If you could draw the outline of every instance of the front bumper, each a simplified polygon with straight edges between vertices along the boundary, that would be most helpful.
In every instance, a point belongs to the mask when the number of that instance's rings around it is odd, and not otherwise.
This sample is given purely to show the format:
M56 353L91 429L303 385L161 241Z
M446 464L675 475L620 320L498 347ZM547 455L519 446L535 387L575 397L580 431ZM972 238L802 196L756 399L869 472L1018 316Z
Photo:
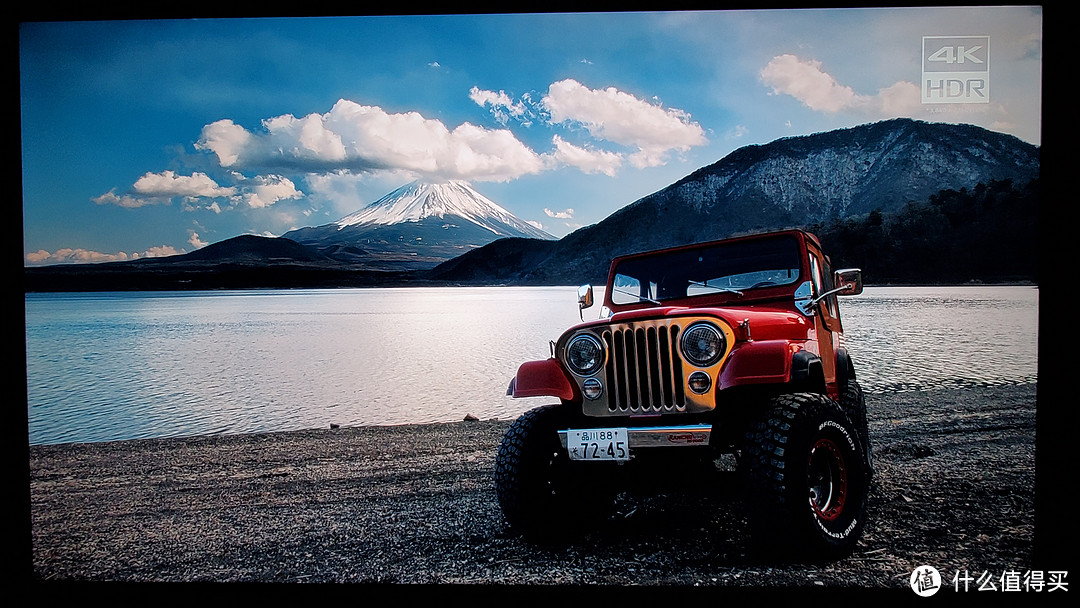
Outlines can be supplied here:
M630 449L661 447L699 447L709 445L712 428L710 424L699 424L697 425L681 425L642 427L627 427L627 436ZM567 448L567 430L558 430L560 441L563 448Z

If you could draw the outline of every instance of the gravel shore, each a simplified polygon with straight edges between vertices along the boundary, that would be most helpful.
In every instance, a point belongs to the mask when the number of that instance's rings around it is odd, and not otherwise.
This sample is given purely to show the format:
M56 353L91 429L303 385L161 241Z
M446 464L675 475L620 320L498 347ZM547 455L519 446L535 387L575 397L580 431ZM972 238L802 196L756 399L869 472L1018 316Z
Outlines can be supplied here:
M555 546L532 545L507 530L493 493L492 460L508 421L466 421L451 424L323 429L295 432L30 447L29 458L33 574L35 581L152 581L574 585L717 586L751 588L907 589L915 566L935 565L953 594L951 578L956 571L997 573L1032 570L1035 559L1035 385L867 395L876 474L865 534L853 555L831 564L775 565L751 556L731 474L721 471L709 488L622 495L612 518L579 541Z

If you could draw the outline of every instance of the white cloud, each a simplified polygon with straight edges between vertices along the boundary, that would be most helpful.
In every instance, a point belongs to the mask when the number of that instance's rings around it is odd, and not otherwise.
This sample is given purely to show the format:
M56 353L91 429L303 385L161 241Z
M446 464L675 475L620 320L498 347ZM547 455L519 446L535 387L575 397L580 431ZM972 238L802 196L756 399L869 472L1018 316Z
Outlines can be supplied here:
M557 135L552 137L555 150L551 155L560 163L569 165L577 168L585 173L602 173L613 177L623 162L622 156L616 153L600 150L587 149L576 146L567 142Z
M98 204L111 204L126 208L137 208L151 205L168 204L176 197L182 197L190 203L202 198L229 197L236 194L236 189L231 187L222 187L204 173L195 172L190 176L177 175L174 171L167 170L160 173L149 172L138 178L131 188L131 192L120 195L116 194L115 189L91 199Z
M195 172L190 176L177 175L174 171L167 170L160 173L146 173L133 184L132 189L136 194L146 197L157 197L170 198L178 196L197 198L210 197L225 197L232 196L236 192L235 188L221 187L212 179L204 173Z
M236 172L230 173L233 179L242 180L242 186L221 186L214 180L204 173L196 172L189 176L184 176L168 170L160 173L146 173L133 183L130 194L117 195L114 189L91 200L99 204L111 204L128 208L136 208L154 204L169 204L174 198L181 197L184 211L207 209L215 213L221 213L222 209L217 199L228 199L233 202L241 202L252 208L266 207L284 199L295 199L304 196L288 178L278 175L257 176L249 179Z
M574 216L574 209L570 208L563 211L555 211L545 208L544 213L549 217L557 219L572 219Z
M165 245L153 247L140 254L132 254L136 259L141 257L145 258L164 257L186 253L182 250L178 250L171 246Z
M666 155L672 151L685 151L692 147L707 143L703 129L684 111L651 103L612 87L604 89L590 89L571 78L551 84L542 101L544 108L549 112L551 123L580 123L594 137L637 149L628 159L635 167L657 166L666 162Z
M760 72L761 81L772 88L774 94L783 94L791 96L813 110L832 114L843 111L850 111L876 118L889 118L901 116L912 116L921 109L920 93L917 84L901 81L879 90L876 95L864 95L856 93L851 87L842 84L824 70L820 61L799 59L796 55L785 54L774 57Z
M112 190L96 197L92 197L91 200L100 205L110 204L126 208L136 208L158 204L169 204L172 200L167 197L138 197L128 194L117 195L113 188Z
M870 101L871 110L879 116L885 118L902 116L911 117L924 109L921 102L921 93L917 84L909 82L898 82L890 86L882 89Z
M253 178L243 185L244 191L240 196L241 200L250 208L261 208L270 206L281 200L302 198L303 193L297 189L294 183L286 177L278 175L261 175Z
M791 54L785 54L773 58L760 72L761 79L772 88L774 93L783 93L794 97L812 109L832 113L836 112L851 106L856 102L856 95L850 87L841 85L830 75L821 69L821 62L813 60L804 61Z
M544 170L542 158L519 141L509 130L493 130L465 123L451 130L438 120L428 119L415 112L389 113L376 106L365 106L342 98L328 113L309 115L301 118L285 115L263 120L263 133L250 133L230 121L221 121L205 126L196 147L215 153L222 166L249 169L299 170L314 173L341 171L366 172L397 170L432 179L464 179L476 181L504 181Z
M189 230L189 234L188 243L197 249L201 248L207 245L207 242L202 241L198 233L193 230Z
M242 127L227 118L204 126L200 138L195 144L196 149L213 151L218 157L221 167L230 167L237 163L240 156L252 142L253 136Z
M141 253L134 252L129 254L125 252L107 253L78 248L61 248L52 253L44 250L25 254L25 263L32 265L67 263L90 263L124 261L154 257L163 257L185 253L170 246L163 245L161 246L153 247Z
M526 107L523 101L515 101L503 91L497 92L479 89L475 86L470 89L469 98L481 107L490 106L498 122L505 125L510 117L521 118L526 112Z

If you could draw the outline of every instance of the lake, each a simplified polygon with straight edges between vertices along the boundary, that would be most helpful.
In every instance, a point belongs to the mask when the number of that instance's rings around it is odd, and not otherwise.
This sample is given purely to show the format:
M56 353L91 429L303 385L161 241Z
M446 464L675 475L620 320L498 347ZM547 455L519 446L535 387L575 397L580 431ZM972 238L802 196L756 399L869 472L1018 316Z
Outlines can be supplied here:
M579 320L575 287L436 288L212 291L188 292L32 293L25 296L29 443L42 444L293 430L331 426L382 425L460 421L468 414L483 418L511 419L551 398L510 399L504 393L520 362L549 356L549 342ZM862 295L841 300L846 343L864 391L874 392L1036 382L1037 373L1038 288L967 286L963 287L867 287ZM585 311L585 319L595 318L599 306Z

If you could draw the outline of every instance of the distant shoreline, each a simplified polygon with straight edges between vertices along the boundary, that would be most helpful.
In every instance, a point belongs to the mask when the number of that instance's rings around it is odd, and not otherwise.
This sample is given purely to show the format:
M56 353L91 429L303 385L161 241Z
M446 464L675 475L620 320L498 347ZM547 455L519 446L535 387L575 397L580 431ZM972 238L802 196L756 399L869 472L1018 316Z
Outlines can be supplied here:
M138 292L211 291L294 289L332 289L434 287L576 287L591 281L572 284L537 282L476 282L433 280L423 278L421 273L396 273L392 276L379 275L377 271L364 271L348 280L334 281L329 279L313 281L290 280L279 276L270 284L233 278L220 281L208 281L205 274L195 277L170 273L153 273L152 277L139 280L134 276L126 276L122 279L92 273L82 273L77 270L36 272L31 269L82 266L78 265L54 265L46 267L24 267L24 293ZM975 287L1014 286L1039 287L1038 282L1033 280L987 281L974 279L964 282L932 283L866 283L864 287ZM593 285L601 286L605 281L593 281ZM50 276L51 272L60 276Z

